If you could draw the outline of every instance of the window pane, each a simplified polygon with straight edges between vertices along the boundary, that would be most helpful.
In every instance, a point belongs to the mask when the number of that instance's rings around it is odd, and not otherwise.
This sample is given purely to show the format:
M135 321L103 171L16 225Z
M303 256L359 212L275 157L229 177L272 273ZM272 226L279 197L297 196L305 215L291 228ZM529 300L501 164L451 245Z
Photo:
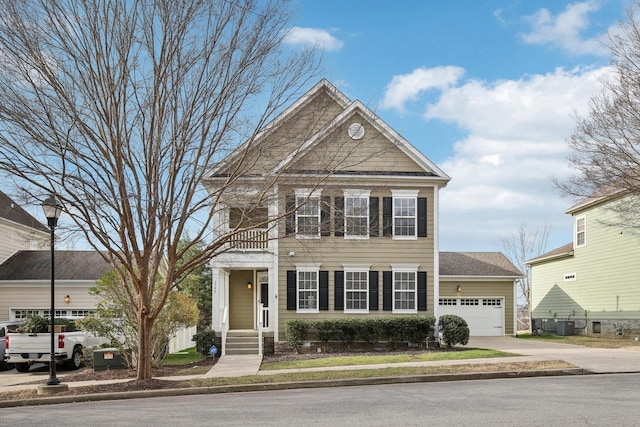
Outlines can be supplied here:
M345 293L346 297L345 310L368 310L368 272L365 271L361 272L356 272L348 271L345 275Z
M369 210L368 205L369 201L368 197L345 197L345 234L348 236L368 236L369 214Z
M298 309L303 310L313 310L317 309L317 294L318 290L317 281L317 271L298 271Z
M416 198L394 198L394 236L416 236Z

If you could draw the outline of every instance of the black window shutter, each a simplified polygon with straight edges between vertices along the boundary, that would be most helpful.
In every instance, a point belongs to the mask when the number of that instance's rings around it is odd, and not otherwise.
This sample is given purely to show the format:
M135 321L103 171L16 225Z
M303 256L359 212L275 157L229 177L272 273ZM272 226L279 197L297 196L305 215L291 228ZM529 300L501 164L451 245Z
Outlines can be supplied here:
M378 271L369 271L369 310L379 310L378 305L379 300L378 293L379 286L378 282L379 280L379 276Z
M417 198L418 206L417 210L418 214L417 218L418 222L417 229L418 237L427 237L427 198Z
M334 228L335 236L344 236L344 197L335 197L334 224Z
M334 271L334 310L344 310L344 271Z
M328 271L319 271L319 310L328 310L329 302L329 294L328 275Z
M392 197L383 197L383 236L393 236L393 201Z
M287 293L286 291L287 299L287 310L296 310L297 306L296 299L296 271L289 270L287 273Z
M417 307L418 311L427 311L427 272L418 272L417 275L418 282L417 291Z
M370 237L377 237L379 234L379 197L369 197L369 233Z
M331 198L328 196L323 196L321 199L321 226L320 224L321 230L321 236L330 236L330 229L331 225L330 218L330 208Z
M383 310L388 311L392 311L392 271L383 271Z
M295 196L286 196L286 209L287 215L286 220L285 235L290 235L295 234L295 213L291 211L295 210Z

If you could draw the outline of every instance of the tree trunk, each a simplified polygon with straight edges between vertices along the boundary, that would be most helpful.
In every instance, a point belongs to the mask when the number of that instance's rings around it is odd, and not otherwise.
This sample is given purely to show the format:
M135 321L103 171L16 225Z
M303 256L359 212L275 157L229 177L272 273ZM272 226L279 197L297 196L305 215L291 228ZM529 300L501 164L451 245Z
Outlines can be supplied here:
M152 333L154 320L148 317L146 312L143 308L138 316L138 343L137 366L137 380L147 380L152 378L152 353L153 349L152 340Z

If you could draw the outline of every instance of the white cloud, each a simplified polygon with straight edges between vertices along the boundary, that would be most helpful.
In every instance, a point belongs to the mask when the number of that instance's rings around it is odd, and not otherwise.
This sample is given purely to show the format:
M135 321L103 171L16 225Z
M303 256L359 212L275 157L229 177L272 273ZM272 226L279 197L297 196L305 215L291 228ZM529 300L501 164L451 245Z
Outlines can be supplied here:
M438 165L453 179L441 192L440 213L440 242L443 250L500 250L496 236L512 233L522 220L533 228L547 224L553 227L549 250L571 240L571 218L563 212L572 202L561 197L550 181L552 177L566 178L570 172L565 159L567 154L566 138L570 136L575 126L574 114L586 114L589 98L600 91L599 77L608 72L609 68L568 70L558 69L548 74L526 76L518 80L505 80L494 82L467 81L457 86L445 88L434 103L427 106L424 118L431 120L436 119L452 123L468 133L454 145L453 155Z
M442 90L455 84L461 77L464 73L464 69L454 66L441 66L433 68L418 68L409 74L394 76L390 84L386 87L384 97L380 105L381 109L395 109L399 111L403 111L406 102L416 100L420 94L431 89L438 89Z
M339 51L343 46L343 42L325 30L312 28L292 27L287 33L284 39L284 42L291 45L314 46L326 51Z
M541 45L552 45L576 54L585 54L606 55L610 52L602 42L602 35L598 37L583 39L581 34L589 27L589 13L599 10L600 4L596 0L569 4L564 10L554 17L548 9L542 8L533 15L525 18L531 23L531 31L521 36L526 43Z

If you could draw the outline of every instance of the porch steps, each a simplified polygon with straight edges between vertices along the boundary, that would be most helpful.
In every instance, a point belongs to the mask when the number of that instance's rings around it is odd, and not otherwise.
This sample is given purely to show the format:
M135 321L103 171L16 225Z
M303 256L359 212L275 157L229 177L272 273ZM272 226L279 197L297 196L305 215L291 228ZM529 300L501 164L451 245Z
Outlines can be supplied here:
M253 330L231 330L227 332L227 335L225 351L227 355L257 355L259 351L259 347L258 332Z

